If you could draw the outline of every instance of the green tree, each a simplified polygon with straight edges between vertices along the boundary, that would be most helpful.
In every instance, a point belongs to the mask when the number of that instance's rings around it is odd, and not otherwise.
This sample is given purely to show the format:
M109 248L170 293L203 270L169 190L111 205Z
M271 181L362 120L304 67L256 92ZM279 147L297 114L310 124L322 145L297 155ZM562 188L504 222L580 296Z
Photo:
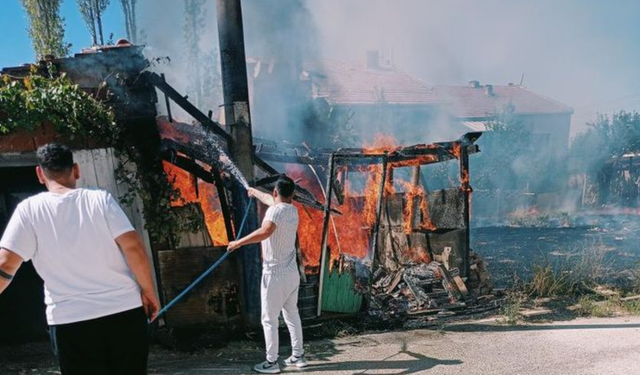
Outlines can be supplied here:
M552 160L549 154L548 150L540 149L539 145L534 144L532 134L518 117L512 104L507 104L501 112L491 117L486 126L487 130L483 136L478 142L482 152L471 159L474 184L474 188L493 190L497 189L508 190L540 191L549 189L553 185L554 177L550 170Z
M202 52L200 47L200 43L202 31L205 26L205 0L184 0L184 18L183 33L186 51L186 59L188 75L190 79L188 83L187 91L197 107L201 107L203 99L203 87L204 85L201 74L202 62Z
M575 137L570 148L570 169L572 173L585 175L590 184L596 183L596 195L598 204L620 203L627 205L635 205L638 192L637 182L639 175L632 162L628 167L624 164L620 165L621 157L627 154L638 154L640 150L640 114L636 112L619 111L611 116L599 115L595 122L588 124L589 130ZM628 158L624 163L633 160Z
M222 100L220 70L218 64L219 59L217 50L214 48L203 50L200 44L201 40L201 36L206 25L206 0L184 0L184 19L183 32L184 44L186 49L185 54L187 69L189 80L187 87L187 93L197 107L202 109L218 107Z
M21 0L22 5L28 15L29 25L29 33L37 60L41 59L48 55L52 55L58 57L64 57L70 53L71 45L64 42L64 19L60 15L60 8L61 0Z
M621 156L625 154L640 151L640 114L636 112L619 111L611 116L599 115L595 122L588 124L589 129L585 132L576 136L572 142L570 150L570 163L572 172L593 174L602 171L610 160Z
M125 24L127 36L128 40L133 43L137 43L138 31L137 33L136 10L137 0L120 0L122 7L125 19Z
M83 19L90 32L92 39L92 44L95 45L99 44L104 45L104 39L102 25L102 17L111 0L76 0Z

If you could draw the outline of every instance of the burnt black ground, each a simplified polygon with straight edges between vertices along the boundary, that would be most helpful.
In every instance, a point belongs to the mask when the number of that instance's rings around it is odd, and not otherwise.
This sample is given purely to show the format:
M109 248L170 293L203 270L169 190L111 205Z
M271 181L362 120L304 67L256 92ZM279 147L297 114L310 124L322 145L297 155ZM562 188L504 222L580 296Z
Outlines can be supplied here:
M532 275L535 264L550 264L560 267L567 266L581 259L581 254L591 251L602 252L604 257L602 264L608 277L617 281L624 281L629 270L637 269L640 263L640 217L633 215L602 216L585 216L573 219L572 226L556 228L495 227L477 228L472 229L472 249L485 258L489 265L489 270L495 287L502 288L511 286L516 275L519 280L528 280Z

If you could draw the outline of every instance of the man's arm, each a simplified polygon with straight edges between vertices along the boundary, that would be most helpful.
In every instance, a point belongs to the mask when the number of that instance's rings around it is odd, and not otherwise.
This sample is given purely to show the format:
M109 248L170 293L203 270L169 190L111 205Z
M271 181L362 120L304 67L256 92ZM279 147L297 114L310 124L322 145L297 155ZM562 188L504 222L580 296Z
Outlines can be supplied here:
M264 205L271 206L275 205L275 201L272 195L266 193L261 191L254 188L249 188L247 189L249 197L254 197L261 201Z
M258 243L268 238L272 235L276 228L276 224L271 221L265 220L260 228L256 230L250 234L238 240L229 242L228 249L226 249L230 252L238 248L249 244Z
M0 294L6 289L12 280L16 273L19 268L23 262L22 258L16 254L6 249L0 247Z
M151 320L155 319L156 315L160 308L159 302L156 296L151 273L151 266L145 248L139 235L134 231L130 231L118 236L115 240L124 255L128 265L135 277L137 282L141 288L142 300L147 315Z

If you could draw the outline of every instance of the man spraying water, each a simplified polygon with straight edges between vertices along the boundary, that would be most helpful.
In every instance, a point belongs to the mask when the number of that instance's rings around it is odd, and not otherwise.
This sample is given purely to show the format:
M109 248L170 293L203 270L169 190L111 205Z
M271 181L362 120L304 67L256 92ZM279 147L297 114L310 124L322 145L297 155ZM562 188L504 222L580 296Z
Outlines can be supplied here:
M271 196L252 188L247 189L249 196L256 198L269 207L266 213L261 227L252 233L238 240L229 242L228 251L233 251L241 246L262 242L263 274L261 284L262 323L264 331L266 346L266 361L256 365L253 369L260 373L280 373L280 366L278 362L279 341L278 336L278 316L282 313L290 334L292 345L292 355L282 363L286 366L301 368L308 366L304 356L302 326L297 306L300 277L296 260L296 248L295 243L299 220L297 209L291 204L296 183L288 177L283 176L279 178Z

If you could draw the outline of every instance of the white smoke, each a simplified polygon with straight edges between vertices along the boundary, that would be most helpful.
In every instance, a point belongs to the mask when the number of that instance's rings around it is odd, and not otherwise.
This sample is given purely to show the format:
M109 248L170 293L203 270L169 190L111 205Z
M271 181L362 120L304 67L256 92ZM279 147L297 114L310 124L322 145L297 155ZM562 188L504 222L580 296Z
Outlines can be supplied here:
M640 1L621 0L614 3L588 0L515 0L511 1L489 0L478 1L458 0L315 0L307 2L317 25L322 49L327 57L364 60L366 50L379 50L390 56L397 67L419 78L428 84L463 85L472 79L491 84L519 83L524 72L524 85L535 92L555 99L575 108L572 124L572 134L583 131L586 122L594 119L596 112L609 112L620 109L640 109L640 91L636 84L640 79L640 71L637 67L639 38L636 15L640 13Z

